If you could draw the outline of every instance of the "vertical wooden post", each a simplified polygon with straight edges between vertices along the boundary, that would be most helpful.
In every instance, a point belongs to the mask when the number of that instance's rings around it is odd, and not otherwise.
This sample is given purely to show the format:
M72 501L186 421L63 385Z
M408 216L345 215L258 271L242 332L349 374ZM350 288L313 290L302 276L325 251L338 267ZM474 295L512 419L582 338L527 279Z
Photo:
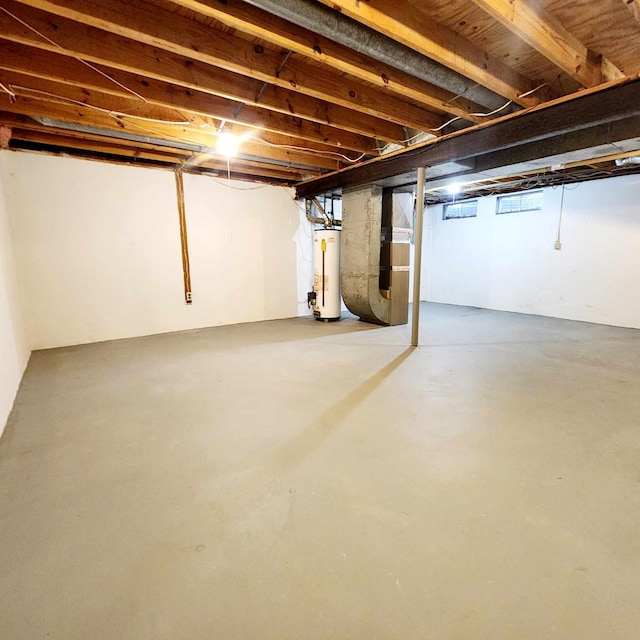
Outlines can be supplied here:
M190 271L187 231L185 210L183 177L181 169L176 169L175 172L177 201L179 217L182 261L183 270L184 288L185 304L192 304L192 297Z

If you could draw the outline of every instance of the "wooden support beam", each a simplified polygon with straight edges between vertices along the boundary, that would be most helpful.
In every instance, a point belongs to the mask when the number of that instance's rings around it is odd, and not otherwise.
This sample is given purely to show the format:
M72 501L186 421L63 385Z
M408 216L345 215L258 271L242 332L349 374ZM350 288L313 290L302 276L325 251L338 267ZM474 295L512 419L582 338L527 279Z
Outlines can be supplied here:
M319 0L324 4L337 10L371 28L390 37L484 86L524 107L532 107L540 102L539 96L519 97L532 88L530 80L498 60L490 57L483 51L451 30L433 20L408 2L391 2L384 0L369 0L360 2L353 0Z
M404 126L427 130L438 127L442 120L438 115L390 95L385 95L364 83L350 77L338 75L283 52L253 43L230 33L207 26L143 0L50 0L18 0L23 4L63 17L182 56L237 73L357 112Z
M527 143L511 149L506 153L502 151L484 154L476 158L473 171L480 173L507 166L513 166L538 160L542 158L557 158L586 149L601 149L608 144L619 144L631 140L640 139L640 119L636 117L631 117L579 130L563 135Z
M302 28L283 19L238 0L225 0L224 4L218 0L173 0L174 3L219 21L231 27L265 41L314 59L340 72L371 83L380 90L417 101L429 108L473 121L481 120L468 114L484 111L482 107L411 75L368 57L334 41Z
M360 142L373 137L390 142L399 142L405 138L404 128L400 125L277 87L269 85L263 90L263 82L182 56L170 54L159 49L63 18L50 16L46 13L10 0L4 0L0 10L0 38L73 58L78 57L90 62L110 68L106 72L115 69L142 77L142 86L131 87L143 96L145 92L144 78L151 79L236 101L229 118L270 129L272 120L278 123L282 120L268 114L261 119L246 106L255 106L256 98L261 91L259 102L262 108L287 116L292 121L302 118L299 128L308 133L309 127L304 121L330 126L318 128L317 137L335 141L339 147L343 136L346 141L343 146L351 148L347 143L353 133ZM10 11L56 44L41 38L4 12L3 8ZM220 112L225 105L212 101L212 108ZM338 137L337 129L342 129L346 132ZM248 120L243 119L246 111Z
M303 182L297 186L297 197L310 197L340 188L356 186L402 174L416 169L420 166L429 166L468 159L507 149L517 148L528 143L565 136L581 130L640 116L640 78L611 84L597 90L585 90L576 95L559 99L533 109L503 117L485 125L480 125L404 150L397 152L318 178Z
M465 183L469 180L475 182L500 183L504 178L498 176L523 176L552 170L551 166L561 165L565 167L577 166L576 162L585 163L603 155L607 151L618 147L628 149L630 145L637 150L626 152L630 155L638 154L640 134L640 118L632 117L582 129L566 134L532 142L509 148L476 156L466 169L449 175L446 180L443 176L431 178L427 184L429 192L434 192L440 189L452 178ZM500 173L491 178L486 178L498 169Z
M477 5L575 80L585 87L592 87L607 81L616 80L623 77L623 73L610 61L589 51L582 43L549 14L531 0L472 0Z

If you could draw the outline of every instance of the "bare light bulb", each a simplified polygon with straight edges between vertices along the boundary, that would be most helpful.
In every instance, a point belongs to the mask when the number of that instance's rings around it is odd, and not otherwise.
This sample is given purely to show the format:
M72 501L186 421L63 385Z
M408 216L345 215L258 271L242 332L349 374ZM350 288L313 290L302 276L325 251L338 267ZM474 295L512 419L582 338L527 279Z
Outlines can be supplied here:
M461 191L461 189L462 185L458 183L453 183L455 184L448 185L446 188L447 192L452 195L455 195Z
M237 136L230 132L221 132L218 136L216 147L219 153L228 157L236 156L240 140Z

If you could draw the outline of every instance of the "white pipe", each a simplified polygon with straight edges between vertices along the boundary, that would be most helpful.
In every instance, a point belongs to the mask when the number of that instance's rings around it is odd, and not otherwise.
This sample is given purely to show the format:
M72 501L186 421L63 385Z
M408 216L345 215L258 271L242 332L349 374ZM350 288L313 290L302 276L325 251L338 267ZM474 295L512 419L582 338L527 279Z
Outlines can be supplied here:
M411 345L417 348L419 341L420 290L421 286L422 239L423 233L424 200L425 182L425 166L420 166L417 171L416 216L414 234L414 272L412 306L412 322Z

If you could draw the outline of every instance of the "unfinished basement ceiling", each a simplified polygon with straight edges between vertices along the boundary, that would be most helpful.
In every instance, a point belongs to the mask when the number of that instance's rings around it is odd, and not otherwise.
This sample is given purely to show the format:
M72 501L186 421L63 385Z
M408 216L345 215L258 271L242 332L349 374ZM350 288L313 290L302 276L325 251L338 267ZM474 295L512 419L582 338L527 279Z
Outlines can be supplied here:
M640 73L640 27L637 0L548 0L543 2L495 0L408 0L404 2L341 0L90 0L4 0L0 6L0 122L4 147L216 174L291 186L377 157L393 149L404 148L495 120L500 120L561 98L630 78ZM237 154L229 159L217 146L224 132L241 138ZM612 172L616 146L622 139L600 140L613 145L604 156ZM596 149L582 158L585 164L600 162ZM621 154L636 150L628 147L635 134L630 128ZM530 161L546 157L542 148Z

